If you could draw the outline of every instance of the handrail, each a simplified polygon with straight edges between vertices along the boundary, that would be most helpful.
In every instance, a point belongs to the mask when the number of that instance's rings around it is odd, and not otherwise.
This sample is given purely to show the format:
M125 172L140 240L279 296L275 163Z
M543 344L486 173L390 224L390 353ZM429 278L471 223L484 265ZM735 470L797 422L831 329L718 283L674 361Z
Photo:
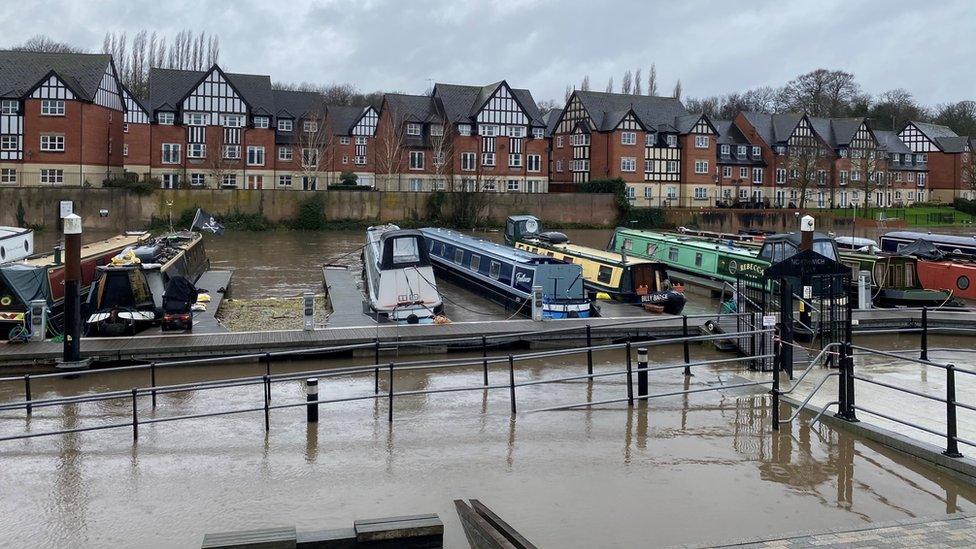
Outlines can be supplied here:
M813 368L816 363L828 352L830 348L843 345L842 343L836 342L827 345L813 358L805 369L794 382L792 386L787 390L779 393L781 395L791 394L805 378Z
M780 424L791 423L796 418L814 396L830 377L836 376L840 376L840 372L830 372L825 375L797 409L790 418L783 420L779 420Z

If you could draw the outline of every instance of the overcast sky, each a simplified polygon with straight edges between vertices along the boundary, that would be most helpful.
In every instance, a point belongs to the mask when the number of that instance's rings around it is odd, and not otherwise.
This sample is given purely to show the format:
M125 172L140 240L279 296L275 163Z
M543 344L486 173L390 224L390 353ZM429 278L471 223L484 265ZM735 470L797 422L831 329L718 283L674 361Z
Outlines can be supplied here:
M130 36L144 27L171 36L183 28L219 34L222 66L229 71L268 74L276 81L349 82L366 92L378 89L422 93L430 81L484 85L505 78L512 86L529 88L537 100L562 99L566 84L577 84L588 73L594 90L603 90L611 74L618 86L625 70L656 64L661 92L671 93L675 80L681 78L685 96L696 97L783 83L796 75L822 66L853 72L865 90L873 93L904 86L926 105L976 98L976 2L965 0L927 2L826 0L795 2L782 0L653 2L649 1L537 0L466 1L462 0L242 0L223 2L187 0L7 1L0 13L1 43L7 47L39 33L97 51L106 31L129 31Z

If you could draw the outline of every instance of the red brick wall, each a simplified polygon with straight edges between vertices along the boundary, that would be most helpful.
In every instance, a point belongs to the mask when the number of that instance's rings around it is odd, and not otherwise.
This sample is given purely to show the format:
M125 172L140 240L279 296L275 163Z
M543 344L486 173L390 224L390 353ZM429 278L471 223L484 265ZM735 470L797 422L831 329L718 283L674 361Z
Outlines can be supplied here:
M716 136L709 135L708 146L704 148L696 148L695 143L696 134L679 135L679 145L681 149L681 183L686 186L704 185L713 184L716 166L716 151L715 142ZM708 160L708 171L704 174L695 174L695 164L697 160Z
M932 152L928 154L928 179L927 188L934 189L959 189L961 180L961 154L947 154L939 152Z
M122 151L123 138L122 127L122 113L98 105L75 101L65 101L65 116L40 116L41 99L27 99L25 103L24 130L24 163L62 164L76 164L122 166L123 162ZM40 136L46 133L64 134L65 140L65 152L41 152L40 147ZM109 153L109 143L113 144Z
M123 135L124 142L128 147L128 155L124 160L125 164L130 165L141 165L148 166L151 162L151 156L152 138L151 134L153 127L149 124L129 124L128 128L128 132Z
M572 183L572 173L570 170L570 163L572 159L572 148L569 141L569 135L563 134L559 134L552 137L552 145L550 175L550 181ZM563 172L559 172L556 165L558 161L562 161ZM557 140L561 137L563 141L563 147L557 147Z

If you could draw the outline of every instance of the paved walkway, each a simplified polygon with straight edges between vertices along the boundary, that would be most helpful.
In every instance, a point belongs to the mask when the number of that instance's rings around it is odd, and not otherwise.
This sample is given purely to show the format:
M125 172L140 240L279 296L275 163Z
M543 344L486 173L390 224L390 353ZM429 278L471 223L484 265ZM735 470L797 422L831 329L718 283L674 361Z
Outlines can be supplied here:
M738 541L724 545L700 547L772 548L843 547L847 548L892 547L916 547L937 548L976 547L976 517L963 515L959 516L954 515L941 519L911 519L897 522L877 523L855 530L802 533L795 536L764 540L755 539Z

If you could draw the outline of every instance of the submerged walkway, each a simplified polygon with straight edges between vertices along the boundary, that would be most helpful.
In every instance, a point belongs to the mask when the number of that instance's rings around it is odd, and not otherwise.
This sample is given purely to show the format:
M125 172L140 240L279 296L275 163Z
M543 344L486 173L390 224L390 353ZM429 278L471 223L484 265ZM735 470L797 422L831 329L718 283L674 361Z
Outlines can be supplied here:
M976 546L976 516L959 515L938 519L911 519L900 521L873 524L857 529L843 529L812 533L800 533L794 536L769 539L748 539L717 546L711 545L698 547L730 547L756 549L761 548L799 548L822 547L828 548L851 547L861 548L874 547L915 547L938 548L971 547Z

